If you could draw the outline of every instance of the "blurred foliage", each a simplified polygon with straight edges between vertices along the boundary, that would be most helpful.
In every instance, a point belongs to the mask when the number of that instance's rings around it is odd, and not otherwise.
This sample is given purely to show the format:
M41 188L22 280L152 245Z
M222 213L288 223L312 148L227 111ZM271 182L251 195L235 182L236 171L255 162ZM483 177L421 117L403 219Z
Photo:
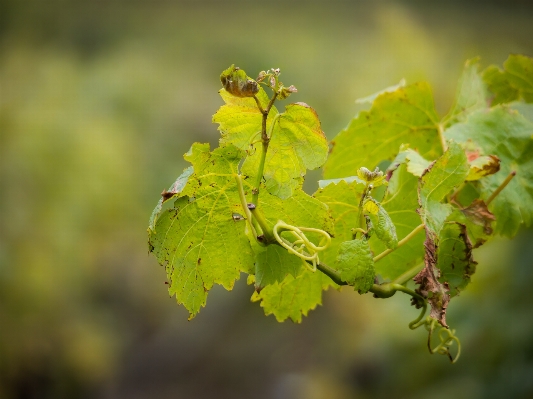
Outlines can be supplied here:
M178 176L185 165L182 156L193 141L216 143L219 137L210 117L220 105L218 75L232 62L251 72L280 66L284 79L300 89L290 100L308 102L318 111L328 138L345 126L358 108L353 101L406 78L408 83L428 79L435 89L439 113L448 110L464 60L480 54L484 65L502 62L510 52L533 54L531 9L526 1L431 4L417 1L331 2L238 2L146 1L2 0L0 10L0 398L165 398L169 397L344 398L390 397L392 391L413 398L527 398L533 396L533 280L531 230L511 242L498 240L479 254L479 267L472 284L448 314L465 346L462 360L453 366L426 353L424 332L410 332L406 326L416 313L401 296L385 302L348 291L328 293L324 306L310 315L301 325L279 324L248 301L252 290L241 281L232 293L214 289L207 309L190 324L185 311L167 297L164 272L147 253L146 232L147 219L161 192ZM308 177L308 188L314 191L317 174ZM332 103L330 93L340 100Z

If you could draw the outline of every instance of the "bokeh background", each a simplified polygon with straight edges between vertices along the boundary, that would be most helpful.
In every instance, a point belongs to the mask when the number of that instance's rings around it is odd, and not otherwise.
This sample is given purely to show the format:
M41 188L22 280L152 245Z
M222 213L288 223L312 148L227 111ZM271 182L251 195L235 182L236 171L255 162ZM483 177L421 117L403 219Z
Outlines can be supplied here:
M283 81L300 89L290 100L307 102L317 110L329 139L345 126L357 111L354 100L401 81L429 80L434 89L437 109L443 115L451 104L462 65L467 58L480 56L483 65L501 64L510 52L533 55L533 8L530 1L291 1L33 0L0 0L0 399L61 398L273 398L278 399L411 398L533 398L533 231L524 229L514 241L498 239L476 253L480 264L469 289L451 303L448 319L463 342L463 358L454 366L444 357L427 353L425 331L410 331L406 324L418 315L402 293L385 302L347 290L325 293L323 304L300 324L278 323L249 301L252 290L242 278L230 294L219 287L210 292L207 306L194 321L187 322L187 312L168 296L164 269L148 254L146 232L148 218L162 190L170 185L186 165L181 157L194 141L217 143L218 133L210 118L220 105L218 74L234 62L253 76L262 69L281 67ZM320 172L312 173L305 186L312 193Z

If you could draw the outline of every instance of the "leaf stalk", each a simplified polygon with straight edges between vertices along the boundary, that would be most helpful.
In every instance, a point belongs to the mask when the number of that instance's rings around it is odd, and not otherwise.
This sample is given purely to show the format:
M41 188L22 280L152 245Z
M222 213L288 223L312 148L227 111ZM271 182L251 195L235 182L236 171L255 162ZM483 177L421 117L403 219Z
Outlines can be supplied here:
M499 194L511 181L516 175L516 171L512 171L500 185L491 195L485 202L487 206L496 198Z
M384 251L375 257L373 258L374 262L376 262L388 255L392 252L405 244L413 238L419 232L424 229L425 225L421 224L411 231L408 235L398 242L398 244L396 248L392 249L388 249Z
M278 94L275 92L266 109L263 109L258 98L254 95L255 100L259 110L262 114L262 122L261 133L262 149L260 161L258 169L254 186L252 190L252 203L258 206L258 201L260 186L261 181L263 177L265 164L270 138L267 132L267 121L269 113L276 99ZM277 114L275 119L272 123L270 133L270 137L275 123L279 117L280 114Z

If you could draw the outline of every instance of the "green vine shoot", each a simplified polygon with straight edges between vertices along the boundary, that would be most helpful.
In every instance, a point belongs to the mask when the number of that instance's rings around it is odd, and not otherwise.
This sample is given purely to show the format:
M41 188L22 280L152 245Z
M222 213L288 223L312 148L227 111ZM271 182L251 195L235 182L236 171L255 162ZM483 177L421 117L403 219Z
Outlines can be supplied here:
M533 220L533 169L530 165L533 154L533 58L511 54L502 67L492 66L482 70L477 59L466 62L453 105L443 118L436 113L430 86L425 82L386 89L361 101L369 102L368 110L362 111L329 143L323 131L316 111L304 102L287 104L283 110L276 108L276 103L289 97L298 90L281 82L279 69L262 70L255 80L233 65L220 74L222 105L212 118L221 133L220 146L211 150L209 144L194 143L183 158L191 164L163 194L151 216L148 231L149 249L166 269L170 294L189 311L191 320L205 306L209 290L217 283L230 291L242 272L248 274L248 282L255 287L251 300L259 302L266 315L273 314L279 322L290 319L297 323L322 301L322 291L349 285L360 294L372 293L375 298L390 298L398 292L407 294L421 314L409 324L409 329L426 328L428 352L442 354L455 363L461 354L460 340L446 322L447 307L469 284L477 266L472 252L496 235L513 238L522 224L529 226ZM324 179L318 182L319 189L311 196L301 189L306 171L322 167Z

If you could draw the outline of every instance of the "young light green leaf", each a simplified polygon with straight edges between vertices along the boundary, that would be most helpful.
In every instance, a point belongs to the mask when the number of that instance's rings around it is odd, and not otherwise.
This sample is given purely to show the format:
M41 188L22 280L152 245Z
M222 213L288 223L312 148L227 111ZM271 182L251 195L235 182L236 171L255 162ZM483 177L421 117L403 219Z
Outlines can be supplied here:
M452 210L450 204L442 204L441 202L448 193L463 182L468 174L470 168L464 151L459 144L453 141L449 141L447 151L439 158L435 161L421 178L419 191L420 207L421 205L420 214L424 223L429 228L438 235L439 232L445 220Z
M479 59L475 58L466 62L463 72L459 80L455 101L449 113L444 119L444 124L447 125L463 121L473 112L482 109L488 108L487 101L487 88L479 72Z
M457 295L470 283L470 278L476 269L477 262L475 262L472 256L472 245L467 235L467 229L465 225L454 222L446 222L439 235L439 243L437 261L437 266L440 271L439 281L448 287L450 298Z
M489 112L482 111L471 115L467 122L454 125L445 132L446 137L463 143L471 142L481 149L483 155L495 154L501 161L500 171L494 174L479 180L479 187L482 199L487 200L509 175L513 170L517 174L508 185L491 203L489 208L496 218L495 232L510 237L516 234L521 223L525 223L528 227L533 221L533 148L533 124L517 112L501 105L492 108Z
M304 103L287 104L285 112L280 115L274 106L270 111L266 124L267 133L271 132L264 172L265 185L269 192L283 198L289 198L296 188L302 184L306 169L315 169L323 164L327 157L329 149L327 140L321 129L320 122L314 109ZM242 173L249 176L256 176L260 162L262 150L261 134L262 124L262 115L253 98L238 98L221 89L220 93L226 104L213 116L213 122L218 123L222 134L221 145L232 144L243 150L248 150L249 154L242 168ZM264 110L270 100L261 87L257 96Z
M210 153L208 145L195 144L185 158L193 161L194 173L190 176L181 196L175 203L174 207L163 212L157 221L155 230L148 233L151 250L161 264L166 266L167 274L170 283L169 292L189 310L190 318L194 317L205 304L207 293L215 283L223 285L228 290L232 288L241 271L252 272L253 259L249 241L245 234L245 220L234 220L233 215L242 209L234 176L243 153L233 146L219 148Z
M330 286L335 286L331 279L321 272L312 272L304 267L302 273L296 278L289 274L282 282L269 285L264 288L259 292L255 292L252 297L252 301L260 301L266 315L274 314L277 320L281 322L289 318L294 322L299 323L302 321L302 315L307 316L308 312L316 308L316 306L322 304L322 291Z
M417 212L419 206L417 192L418 180L415 176L408 172L406 164L401 164L397 169L393 171L386 194L381 205L387 212L396 228L397 235L401 240L405 237L421 224L420 217ZM375 263L376 272L386 279L393 280L422 261L424 254L423 244L424 240L424 234L420 232L409 241L385 257ZM373 236L370 241L370 246L375 255L379 254L387 249L386 245L377 237Z
M438 129L439 119L435 110L431 91L428 83L419 83L399 89L394 92L382 94L375 100L371 109L360 113L345 130L338 134L333 141L334 146L324 169L325 178L337 178L349 175L355 175L357 170L363 166L372 169L384 160L393 160L397 154L401 144L407 143L424 157L435 160L441 153Z
M367 293L374 283L375 272L374 267L373 256L367 241L363 239L356 239L354 240L346 241L340 244L338 254L335 263L331 266L340 273L341 279L351 285L361 294Z
M264 172L265 186L269 192L283 199L290 197L296 188L300 186L307 169L315 169L323 164L327 157L329 149L327 140L323 132L316 112L305 103L296 103L287 105L285 112L279 116L274 127L270 141L266 158L266 166ZM260 163L261 143L256 143L253 155L247 158L242 168L243 173L251 176L256 174Z
M218 91L225 103L214 115L212 121L219 124L218 130L221 132L222 136L220 140L221 145L233 144L242 150L248 150L253 142L261 139L262 114L258 108L254 99L247 97L236 97L223 89ZM260 87L256 96L264 110L268 106L269 100L268 96L264 90ZM271 108L267 121L267 132L270 128L273 120L278 113L276 107Z
M395 249L398 245L398 240L395 226L387 212L378 201L370 197L368 197L364 204L364 214L369 216L373 225L374 231L377 237L390 249Z

